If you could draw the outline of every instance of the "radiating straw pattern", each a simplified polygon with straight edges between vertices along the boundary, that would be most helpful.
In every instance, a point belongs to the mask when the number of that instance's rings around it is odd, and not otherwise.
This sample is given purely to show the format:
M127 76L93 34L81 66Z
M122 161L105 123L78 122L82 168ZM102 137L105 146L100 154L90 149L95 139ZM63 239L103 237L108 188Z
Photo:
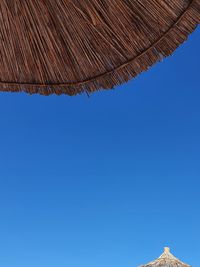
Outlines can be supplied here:
M173 254L170 253L170 249L167 247L165 247L164 250L163 254L157 259L145 265L139 266L142 267L191 267L191 266L185 263L184 263L173 255Z
M200 21L200 0L17 0L13 1L7 0L0 0L0 91L22 91L30 93L39 93L44 95L55 94L66 94L73 95L84 92L90 93L100 89L109 89L127 81L146 70L156 62L169 55L182 43L186 40L189 34L193 31Z

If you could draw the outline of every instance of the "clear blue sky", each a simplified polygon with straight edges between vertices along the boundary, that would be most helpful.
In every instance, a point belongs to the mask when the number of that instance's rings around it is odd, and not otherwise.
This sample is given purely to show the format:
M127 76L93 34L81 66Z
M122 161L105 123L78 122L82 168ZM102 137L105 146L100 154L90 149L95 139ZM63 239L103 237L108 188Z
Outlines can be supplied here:
M200 85L200 57L199 53L200 41L200 27L182 47L177 50L173 56L168 58L137 78L113 91L102 91L94 94L89 98L83 95L77 97L57 96L44 97L36 95L1 93L0 98L0 266L5 267L135 267L158 257L165 245L170 246L175 255L194 266L199 266L200 262Z

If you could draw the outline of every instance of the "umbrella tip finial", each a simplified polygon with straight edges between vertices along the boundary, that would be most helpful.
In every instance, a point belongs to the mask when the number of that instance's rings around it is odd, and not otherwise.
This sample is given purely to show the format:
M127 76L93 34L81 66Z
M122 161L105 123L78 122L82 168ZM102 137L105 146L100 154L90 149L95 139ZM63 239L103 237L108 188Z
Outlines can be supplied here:
M165 253L169 253L170 252L170 248L169 247L165 247L164 250Z

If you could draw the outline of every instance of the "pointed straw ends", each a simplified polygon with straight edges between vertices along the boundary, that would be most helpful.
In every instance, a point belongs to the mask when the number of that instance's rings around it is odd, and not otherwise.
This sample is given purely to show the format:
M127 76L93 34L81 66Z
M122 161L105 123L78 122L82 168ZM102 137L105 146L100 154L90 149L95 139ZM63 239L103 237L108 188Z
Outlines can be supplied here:
M57 94L58 95L64 94L73 95L79 94L84 92L88 94L101 89L111 89L121 84L126 82L135 77L142 72L147 70L157 62L170 55L187 39L190 33L192 33L200 22L200 0L191 0L185 10L177 19L163 34L140 53L124 62L121 64L113 64L113 67L106 71L98 73L86 79L77 79L77 81L71 82L52 82L54 81L46 82L42 81L42 83L38 82L14 81L6 81L0 76L0 91L9 92L26 92L30 94L34 94L37 93L43 95ZM99 22L95 22L93 17L93 23L96 28ZM90 45L87 40L83 40L83 43ZM110 52L105 50L104 58L106 54ZM75 70L72 65L72 72L75 72ZM59 75L64 77L64 73L60 74ZM100 57L97 53L96 58ZM98 3L98 0L92 2ZM181 2L180 0L175 2ZM113 2L109 0L108 2ZM45 71L47 71L45 66Z

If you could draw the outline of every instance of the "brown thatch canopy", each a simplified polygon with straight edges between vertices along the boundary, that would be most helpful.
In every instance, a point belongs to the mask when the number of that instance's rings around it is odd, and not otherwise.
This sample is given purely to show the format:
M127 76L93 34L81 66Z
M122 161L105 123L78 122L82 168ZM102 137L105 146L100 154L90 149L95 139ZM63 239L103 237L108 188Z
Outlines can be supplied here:
M83 92L89 93L102 88L108 89L127 81L148 68L162 58L170 55L187 37L195 28L200 21L200 0L14 0L0 0L0 91L24 91L30 93L38 93L46 95L54 93L59 94L65 93L71 95Z
M165 247L164 250L163 254L157 259L156 260L149 263L145 265L141 266L142 267L190 267L190 265L184 263L170 253L170 249L167 247Z

